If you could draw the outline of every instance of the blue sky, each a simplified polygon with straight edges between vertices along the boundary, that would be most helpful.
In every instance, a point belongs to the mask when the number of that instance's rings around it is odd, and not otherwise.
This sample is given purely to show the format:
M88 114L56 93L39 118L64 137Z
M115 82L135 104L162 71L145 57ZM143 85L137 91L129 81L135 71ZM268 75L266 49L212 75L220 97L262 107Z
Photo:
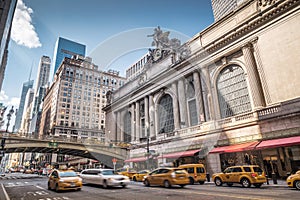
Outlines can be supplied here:
M14 105L17 107L21 93L22 83L28 80L31 66L33 70L30 78L36 80L39 59L43 55L47 55L52 59L56 40L60 36L87 45L87 54L93 58L94 63L100 66L100 69L106 70L110 68L119 70L123 76L126 68L144 54L151 45L151 38L147 38L147 34L152 34L155 27L160 26L163 31L171 31L170 38L177 37L183 42L192 37L213 23L213 15L211 7L211 0L153 0L151 1L139 0L37 0L19 0L18 7L13 24L12 38L10 42L8 62L0 98L0 102L2 102L6 105Z

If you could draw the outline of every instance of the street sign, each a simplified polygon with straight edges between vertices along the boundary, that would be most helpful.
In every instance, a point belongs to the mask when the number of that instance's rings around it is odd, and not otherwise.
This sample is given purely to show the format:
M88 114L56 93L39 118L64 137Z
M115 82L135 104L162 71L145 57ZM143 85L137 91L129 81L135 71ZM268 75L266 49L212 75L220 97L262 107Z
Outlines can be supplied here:
M116 169L116 164L117 160L118 159L114 158L112 160L114 168L114 172Z
M49 147L53 147L54 148L58 147L58 143L56 142L50 142L48 143Z

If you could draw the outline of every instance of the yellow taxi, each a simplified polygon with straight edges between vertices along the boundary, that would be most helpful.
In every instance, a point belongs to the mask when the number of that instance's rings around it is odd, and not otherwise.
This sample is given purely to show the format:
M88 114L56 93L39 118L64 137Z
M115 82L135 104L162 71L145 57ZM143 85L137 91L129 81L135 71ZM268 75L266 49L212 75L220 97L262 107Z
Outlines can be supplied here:
M179 168L159 168L152 171L147 175L144 177L144 181L143 181L145 186L148 187L152 185L159 185L168 188L172 187L172 185L178 185L182 187L183 187L188 184L189 184L189 176L186 170Z
M177 168L181 168L184 169L188 172L189 176L190 183L192 186L195 182L199 182L199 184L203 185L206 179L206 172L205 168L203 164L183 164L185 165L181 165Z
M288 187L295 188L299 190L300 190L300 170L298 171L294 174L290 175L286 180Z
M137 171L129 167L125 167L127 168L121 168L116 170L116 171L118 174L126 176L130 178L131 180L133 176L133 175L137 173Z
M132 180L135 181L143 181L144 177L145 176L151 171L148 170L142 170L138 172L133 175Z
M247 165L243 166L234 166L226 168L222 173L213 174L212 179L215 183L216 186L222 186L223 183L225 183L229 186L231 186L235 183L239 183L240 184L244 187L249 187L253 184L257 188L261 187L262 184L267 182L267 180L264 171L257 165Z
M57 191L57 192L61 190L81 190L82 186L82 179L79 177L78 176L75 171L71 170L62 170L54 169L49 176L48 183L48 189Z

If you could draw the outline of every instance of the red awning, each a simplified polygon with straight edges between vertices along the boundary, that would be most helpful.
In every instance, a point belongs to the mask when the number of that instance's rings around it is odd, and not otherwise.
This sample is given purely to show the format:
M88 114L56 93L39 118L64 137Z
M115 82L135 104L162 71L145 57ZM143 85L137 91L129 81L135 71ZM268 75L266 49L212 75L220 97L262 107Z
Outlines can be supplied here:
M215 148L208 153L224 153L239 152L249 150L253 150L259 142L255 141L256 142L252 142L240 144L228 146L219 147Z
M300 144L300 136L295 136L297 137L293 137L277 139L262 141L256 148L256 149L273 148L279 147L290 146Z
M137 158L133 158L125 160L124 162L140 162L145 161L148 159L145 157L139 157Z
M176 158L190 156L195 156L193 155L197 153L201 150L198 149L196 150L192 150L180 152L171 153L167 154L160 155L158 158Z

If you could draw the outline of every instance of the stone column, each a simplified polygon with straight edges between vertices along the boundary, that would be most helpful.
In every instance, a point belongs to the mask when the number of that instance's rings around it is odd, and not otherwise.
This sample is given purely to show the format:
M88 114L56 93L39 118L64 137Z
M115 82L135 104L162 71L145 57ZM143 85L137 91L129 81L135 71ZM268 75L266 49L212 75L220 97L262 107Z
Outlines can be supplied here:
M208 67L207 67L204 69L205 81L207 85L208 93L206 99L207 97L208 107L209 119L206 120L212 120L216 119L214 107L214 103L213 101L212 94L211 81Z
M198 124L200 124L202 119L203 121L204 119L204 106L202 92L201 82L199 74L196 70L193 74L194 84L195 90L195 94L197 109L198 120Z
M262 88L263 90L266 103L269 104L272 102L269 92L268 85L267 83L265 74L263 68L262 61L260 55L259 49L257 44L258 38L255 38L255 39L251 41L252 45L253 45L254 55L256 62L257 66L257 70L261 81Z
M150 135L150 130L149 115L149 105L148 96L145 96L144 98L144 102L145 118L145 134L144 134L147 138L148 134L147 132L148 130ZM147 127L148 125L148 129Z
M120 141L121 130L120 125L121 115L120 111L117 111L116 115L117 113L117 121L116 126L117 124L116 139L119 143Z
M135 141L135 107L133 103L131 105L131 142Z
M173 111L174 121L175 131L179 129L180 129L180 125L179 110L178 101L177 96L178 98L177 85L175 81L173 84L172 82L172 91L174 94L172 98L173 100Z
M109 135L111 136L109 136L112 141L116 141L117 139L117 114L116 112L112 114L113 118L113 125L111 126L112 128L113 129L109 131Z
M124 142L124 119L125 111L120 111L120 141L123 142Z
M246 65L247 72L249 80L251 94L252 98L253 106L254 110L260 109L261 108L265 106L265 102L262 88L261 83L257 69L254 56L252 50L252 48L250 44L248 44L242 48Z
M136 137L136 141L139 141L140 139L140 107L139 102L136 102L135 105L135 115L136 113L135 121L136 119L135 124L135 129Z
M178 112L176 113L174 112L175 115L178 115L178 113L180 117L179 121L180 127L185 127L189 125L188 123L187 108L186 94L185 92L184 81L182 78L178 80L178 90L177 94L179 95L176 95L179 102L179 114Z
M149 98L149 117L150 133L150 137L156 136L155 135L155 111L153 99L153 95L150 95Z

